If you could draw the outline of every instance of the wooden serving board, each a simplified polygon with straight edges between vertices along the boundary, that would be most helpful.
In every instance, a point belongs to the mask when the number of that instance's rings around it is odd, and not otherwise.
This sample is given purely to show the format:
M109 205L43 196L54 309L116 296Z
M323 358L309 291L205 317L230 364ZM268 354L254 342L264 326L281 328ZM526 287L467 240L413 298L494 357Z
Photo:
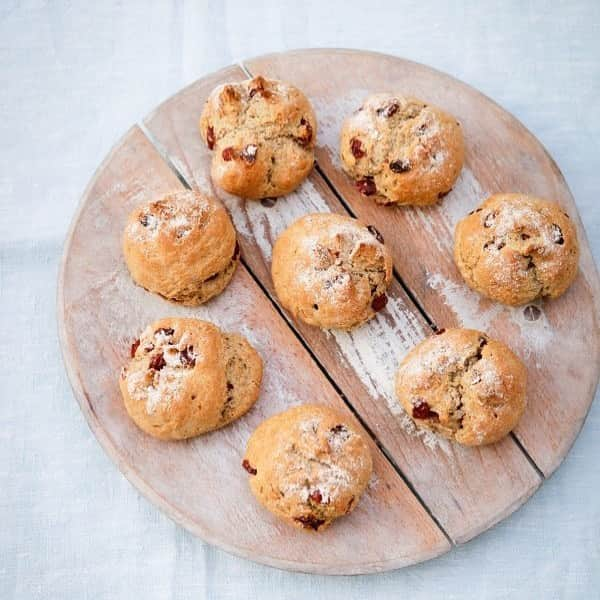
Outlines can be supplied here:
M397 568L436 556L484 531L519 507L560 464L578 433L594 395L600 369L600 283L573 199L557 166L534 137L513 117L471 87L427 67L389 56L346 50L303 50L257 58L205 77L170 98L122 138L100 167L84 195L66 242L59 282L58 317L64 360L77 398L94 434L133 485L176 521L204 539L234 553L272 566L317 573L364 573ZM118 388L118 372L127 359L130 343L149 321L168 315L188 315L212 321L227 330L241 332L256 346L266 363L261 398L249 414L229 427L187 442L161 443L141 433L126 416ZM294 404L316 401L346 410L371 439L376 474L356 510L321 534L310 534L281 524L253 500L240 464L249 435L262 420ZM528 408L516 432L499 443L485 448L468 448L415 431L393 395L393 374L402 356L436 327L461 326L477 327L504 341L524 359L529 371ZM313 102L319 123L316 170L296 192L274 203L244 202L213 187L209 176L210 154L198 134L197 121L207 96L216 85L258 74L288 80L303 90ZM539 319L528 321L523 308L506 308L483 299L465 287L451 259L454 223L489 194L501 191L528 192L560 201L576 223L582 247L581 271L573 287L559 300L538 303ZM343 118L375 91L401 91L431 101L457 116L463 127L467 150L465 167L453 191L438 206L426 209L383 207L359 195L339 167L338 136ZM388 305L374 320L351 332L324 331L296 321L279 306L270 277L271 248L279 233L302 214L327 211L355 215L380 229L393 253L396 273ZM139 288L130 280L122 257L120 240L126 217L135 206L171 189L196 187L219 196L229 210L239 234L243 262L227 289L218 298L197 309L179 307Z

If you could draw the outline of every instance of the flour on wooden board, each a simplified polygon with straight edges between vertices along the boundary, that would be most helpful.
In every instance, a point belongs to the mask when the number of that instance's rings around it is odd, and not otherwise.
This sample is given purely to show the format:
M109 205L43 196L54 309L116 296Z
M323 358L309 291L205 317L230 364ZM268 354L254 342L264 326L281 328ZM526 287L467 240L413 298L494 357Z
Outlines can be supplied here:
M366 97L371 93L366 89L353 89L343 96L336 96L332 98L318 97L312 97L311 101L318 116L318 125L317 142L319 146L326 147L332 161L334 167L338 169L342 169L339 153L339 139L343 120L361 106Z
M404 431L410 435L420 437L428 447L434 448L440 445L441 440L429 431L418 429L397 400L394 389L395 374L400 362L407 352L424 338L426 333L414 314L403 307L403 303L399 299L389 298L385 313L381 313L360 327L350 331L338 330L326 330L326 334L334 338L338 346L342 359L357 375L373 399L378 400L383 397L392 413L397 419Z
M243 207L235 206L232 211L232 216L237 227L238 223L244 222L244 226L240 228L244 236L255 240L266 262L271 262L272 246L279 235L290 225L301 217L309 213L330 212L329 208L310 180L306 179L298 189L285 197L276 200L274 206L264 206L259 202L247 202Z
M453 241L456 224L483 200L487 195L470 169L464 166L450 193L446 195L442 201L432 207L411 207L403 213L410 224L413 231L426 233L429 241L434 244L439 252L446 254L453 252ZM431 217L439 217L439 220Z
M520 333L524 343L511 345L515 352L523 354L526 359L533 355L538 357L553 339L554 333L546 316L542 309L539 318L535 321L530 321L525 318L524 307L510 307L491 302L487 308L481 308L481 302L488 303L480 295L470 289L464 284L455 282L438 273L429 273L427 279L427 285L441 294L446 304L455 314L461 327L473 328L488 332L499 317L509 320Z

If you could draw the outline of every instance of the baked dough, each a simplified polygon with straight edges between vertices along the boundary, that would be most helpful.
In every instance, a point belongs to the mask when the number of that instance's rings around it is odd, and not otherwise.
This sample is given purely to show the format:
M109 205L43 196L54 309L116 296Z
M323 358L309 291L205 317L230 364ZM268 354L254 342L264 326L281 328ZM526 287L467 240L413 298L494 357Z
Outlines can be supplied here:
M261 504L277 516L297 527L314 531L321 531L328 527L334 519L348 513L354 509L370 478L372 470L372 459L368 444L358 432L348 417L328 407L312 405L303 405L288 410L265 421L256 429L250 438L242 465L249 474L249 482L252 492Z
M125 260L134 281L146 289L159 294L170 300L191 306L202 304L221 292L231 280L239 260L239 249L236 239L236 233L227 211L219 201L205 194L186 190L170 193L158 199L138 207L130 214L123 238L123 249Z
M312 107L303 93L294 86L284 82L258 76L242 82L220 85L210 95L201 116L199 125L202 138L213 153L211 168L211 176L216 185L228 192L249 199L257 199L282 196L296 189L312 169L317 129L317 123Z
M272 275L276 293L283 306L296 317L309 324L325 328L336 328L347 329L367 321L386 305L387 299L386 291L392 280L392 257L381 236L376 229L352 218L330 213L317 213L302 217L285 230L278 238L273 248Z
M575 228L569 217L557 203L521 194L497 194L488 198L482 205L460 221L456 226L454 252L455 261L467 284L480 293L492 299L508 305L521 305L542 297L556 298L565 292L578 274L579 247Z
M401 363L396 378L396 393L403 407L419 428L426 428L467 446L477 446L496 442L508 434L516 425L523 413L526 403L526 370L521 362L505 344L489 338L486 334L471 329L448 329L428 338L411 350Z
M366 196L373 196L377 202L385 204L394 203L401 204L428 205L436 202L450 191L461 171L464 159L464 143L461 129L455 118L439 109L419 99L398 94L381 93L369 96L358 110L345 120L341 131L340 148L343 169L355 180L358 190Z
M240 335L223 332L211 323L194 319L180 318L164 318L149 325L131 347L131 361L121 372L120 387L126 410L138 427L154 437L170 440L185 439L226 425L246 413L257 400L262 377L262 360L252 346Z

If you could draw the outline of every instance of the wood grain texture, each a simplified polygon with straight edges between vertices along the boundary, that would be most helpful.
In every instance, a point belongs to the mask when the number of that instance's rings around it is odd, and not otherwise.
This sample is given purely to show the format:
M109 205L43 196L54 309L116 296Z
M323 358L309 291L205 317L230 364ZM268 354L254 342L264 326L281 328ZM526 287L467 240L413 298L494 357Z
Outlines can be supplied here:
M111 458L136 487L177 522L208 541L247 558L275 566L317 573L359 573L394 568L437 555L449 549L449 542L372 441L376 476L354 513L322 534L313 535L287 527L261 508L252 498L241 462L248 436L262 420L292 405L310 400L349 410L242 265L226 291L210 304L194 309L177 306L136 286L129 276L121 254L121 234L128 214L137 204L182 185L141 131L135 127L124 137L97 172L82 201L66 244L59 285L59 327L65 363L77 398L91 428ZM149 321L168 315L209 319L228 331L240 331L261 353L266 365L261 397L250 413L229 427L186 442L164 443L142 433L127 416L118 389L118 372L127 359L130 342ZM361 538L360 550L350 541Z
M396 268L421 305L440 327L466 326L479 328L504 341L524 359L529 370L528 408L515 433L531 457L547 477L562 461L577 435L593 399L600 369L600 287L598 276L577 210L560 170L539 142L511 115L474 89L444 74L419 64L380 54L340 50L309 50L262 57L244 63L251 72L287 79L305 91L315 106L320 124L317 157L320 167L356 215L376 225L392 248ZM580 274L568 293L556 300L538 302L543 315L535 323L525 320L522 308L503 307L480 297L465 286L452 260L453 231L457 221L489 194L503 191L529 193L559 201L576 223L582 249ZM383 207L360 195L340 169L338 139L342 121L368 94L379 91L397 91L415 95L440 106L455 115L462 125L466 143L465 167L452 192L437 206L426 209ZM314 64L327 65L327 77L315 77Z
M410 421L395 399L393 388L394 373L402 356L432 330L398 284L393 283L387 308L370 322L351 332L327 332L288 318L324 368L407 478L450 537L457 542L466 541L509 514L524 502L539 486L540 478L514 441L509 437L496 445L478 449L468 448L429 436L418 436L409 429ZM204 102L215 85L248 77L241 69L233 67L222 72L220 78L201 79L159 106L144 122L153 140L192 186L219 196L228 208L239 232L244 261L271 296L276 300L270 274L272 245L279 234L296 219L307 213L330 211L348 214L323 179L315 170L299 190L271 206L255 202L245 202L214 187L209 176L211 155L199 135L196 124Z

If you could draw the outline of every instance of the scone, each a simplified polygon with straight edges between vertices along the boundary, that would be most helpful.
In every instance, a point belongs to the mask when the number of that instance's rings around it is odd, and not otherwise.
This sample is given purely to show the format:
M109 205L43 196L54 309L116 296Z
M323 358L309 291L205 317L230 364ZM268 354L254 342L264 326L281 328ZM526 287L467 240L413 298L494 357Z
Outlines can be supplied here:
M508 305L519 305L530 302L539 297L555 298L564 293L576 277L578 269L579 249L576 230L568 215L556 203L522 194L497 194L488 198L482 205L460 221L456 226L454 252L455 261L467 284L480 293L492 299Z
M421 100L396 94L382 93L369 96L360 108L345 120L341 132L340 149L343 168L356 182L357 189L366 196L373 196L377 202L385 204L394 203L399 204L428 205L436 202L450 191L462 168L464 159L464 143L461 129L455 118L439 109Z
M207 195L191 191L176 191L137 208L130 214L123 238L123 249L125 260L132 277L137 284L170 300L191 306L202 304L221 292L231 280L239 260L239 247L236 240L236 233L227 211L219 201Z
M186 439L221 427L244 415L257 400L262 376L262 360L252 346L241 335L225 333L213 324L195 319L177 318L164 318L149 325L131 347L131 361L121 372L120 387L127 412L138 427L152 436L167 440Z
M274 514L295 526L308 530L321 531L328 527L333 520L353 510L369 481L372 470L372 460L368 444L352 425L348 417L328 407L312 405L304 405L287 410L264 421L254 432L250 438L242 465L249 474L249 482L252 492L261 504Z
M318 213L304 216L287 228L277 239L273 249L272 276L276 293L282 305L296 317L309 324L325 328L336 328L347 329L367 321L387 305L386 291L392 280L392 257L379 232L372 226L368 227L353 218L329 213Z
M312 169L317 128L316 118L308 100L302 92L291 84L258 76L249 80L219 86L210 94L200 119L199 125L202 138L213 152L211 168L212 181L227 192L249 199L257 199L282 196L296 189Z
M401 362L396 379L396 394L405 410L413 419L417 427L429 429L466 446L477 446L496 442L508 434L516 425L525 409L526 371L522 363L507 346L476 330L464 329L449 329L440 331L414 347Z

